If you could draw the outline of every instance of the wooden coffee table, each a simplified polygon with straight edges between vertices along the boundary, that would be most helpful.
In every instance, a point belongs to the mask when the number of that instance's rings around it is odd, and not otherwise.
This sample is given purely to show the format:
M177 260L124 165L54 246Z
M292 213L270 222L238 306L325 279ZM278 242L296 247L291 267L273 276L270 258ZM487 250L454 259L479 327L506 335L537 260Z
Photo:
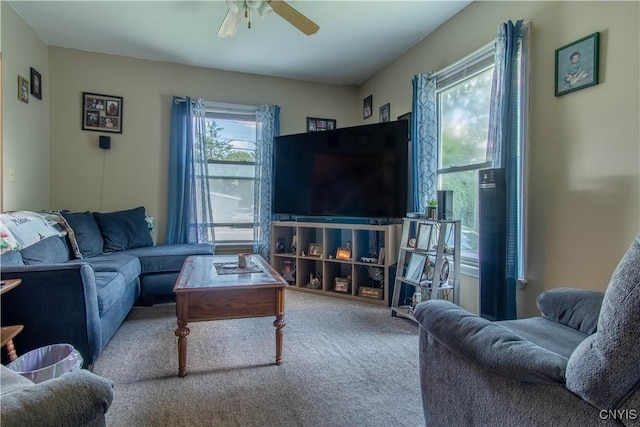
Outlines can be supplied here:
M175 285L177 326L175 334L178 338L178 377L186 377L187 337L190 331L186 324L190 322L255 317L275 316L274 325L276 329L276 355L275 364L279 366L282 362L285 299L284 290L288 284L260 255L251 255L249 266L260 272L247 273L231 268L238 260L238 256L191 256L186 259ZM226 274L219 274L214 264L226 264L220 271Z

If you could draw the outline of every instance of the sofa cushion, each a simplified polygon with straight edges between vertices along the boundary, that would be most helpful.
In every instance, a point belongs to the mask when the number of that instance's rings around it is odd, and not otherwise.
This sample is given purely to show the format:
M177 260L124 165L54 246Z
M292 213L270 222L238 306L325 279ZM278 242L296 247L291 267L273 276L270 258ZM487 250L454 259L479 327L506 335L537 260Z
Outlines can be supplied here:
M17 250L13 250L0 254L0 266L20 266L24 265L22 258L21 252Z
M186 258L193 255L213 255L213 247L208 244L171 244L169 245L162 245L128 250L125 254L138 257L140 261L142 273L171 272L179 272Z
M73 213L66 211L61 211L62 215L73 230L77 246L82 258L100 255L103 251L104 242L99 228L93 216L90 211Z
M62 263L68 261L71 255L67 244L66 243L66 237L51 236L44 239L39 242L20 251L25 265Z
M619 403L640 386L640 342L637 331L640 330L640 234L638 234L614 271L604 296L596 333L590 336L581 343L569 359L566 372L567 388L598 408L603 409L618 409Z
M104 252L110 252L119 251L136 248L152 246L153 242L145 217L145 211L144 206L132 209L108 213L93 212L104 241Z
M122 274L115 272L95 272L97 300L98 302L98 310L101 317L113 307L119 301L120 301L125 292L126 283Z
M107 254L81 260L73 260L68 262L70 263L85 262L90 264L96 272L116 272L122 274L126 283L129 283L135 280L141 273L140 261L134 256L127 255L125 254L115 253L113 254Z

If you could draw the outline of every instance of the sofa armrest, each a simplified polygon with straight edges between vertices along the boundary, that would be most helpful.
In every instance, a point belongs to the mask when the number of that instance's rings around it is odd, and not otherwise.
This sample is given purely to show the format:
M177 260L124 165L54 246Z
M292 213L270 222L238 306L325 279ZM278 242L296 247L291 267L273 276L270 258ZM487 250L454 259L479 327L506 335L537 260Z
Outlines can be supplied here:
M518 381L547 384L564 384L565 379L564 375L568 359L530 342L500 325L474 315L446 300L431 300L419 304L413 312L422 330L458 355L480 365L485 369Z
M103 424L104 417L112 402L113 396L113 383L109 380L94 374L86 370L79 370L5 394L0 398L1 404L2 427L23 426L90 426ZM10 374L3 370L3 377Z
M596 332L599 315L604 295L603 292L565 287L561 287L546 291L540 294L537 299L537 306L543 317L590 335Z
M102 342L95 276L93 268L87 263L62 264L4 267L1 270L3 278L17 278L23 280L20 285L3 295L1 299L2 325L20 324L24 325L24 330L14 338L14 343L19 354L47 345L61 343L68 343L74 346L82 355L85 365L91 364L102 348Z

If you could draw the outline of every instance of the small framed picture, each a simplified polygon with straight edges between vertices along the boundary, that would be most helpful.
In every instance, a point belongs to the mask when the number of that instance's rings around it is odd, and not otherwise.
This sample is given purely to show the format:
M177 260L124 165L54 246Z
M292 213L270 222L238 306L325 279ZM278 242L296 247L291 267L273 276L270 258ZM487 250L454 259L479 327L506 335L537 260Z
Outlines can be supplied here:
M328 119L311 117L307 117L307 132L315 132L319 131L332 130L336 129L336 119Z
M411 111L400 116L398 116L397 120L407 120L408 122L408 140L411 141L411 124L412 126L411 119Z
M385 122L389 122L390 114L390 103L387 103L379 108L379 122L383 123Z
M432 229L432 224L424 223L420 223L418 229L416 245L417 249L425 250L429 250L430 246Z
M559 48L555 52L555 95L556 97L588 87L598 84L599 66L599 31L583 38Z
M363 99L363 118L366 119L372 116L372 95L370 95Z
M323 246L320 244L315 243L311 243L310 245L309 243L308 255L311 256L317 257L321 257L323 253Z
M122 128L123 98L116 96L91 93L83 92L82 99L82 130L115 133L122 133Z
M29 82L24 77L20 76L18 76L18 99L23 102L28 103L29 101Z
M42 86L41 75L38 71L33 68L30 68L31 80L30 93L36 98L40 100L42 99Z
M338 248L337 251L336 255L336 259L341 260L350 260L351 258L351 250L347 248Z
M425 262L427 258L425 254L414 252L412 252L409 261L406 272L405 277L408 280L416 283L420 283L422 275L424 271Z

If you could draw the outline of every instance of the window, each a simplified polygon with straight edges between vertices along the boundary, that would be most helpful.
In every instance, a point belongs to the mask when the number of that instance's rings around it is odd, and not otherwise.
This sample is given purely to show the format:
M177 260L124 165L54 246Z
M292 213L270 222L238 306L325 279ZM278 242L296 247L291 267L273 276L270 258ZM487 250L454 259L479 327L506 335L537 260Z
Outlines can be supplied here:
M254 214L254 196L256 125L255 107L206 104L206 135L209 182L216 243L245 243L253 241Z
M437 74L436 83L436 98L438 117L438 168L437 173L439 190L453 190L454 217L461 220L461 260L465 265L478 266L478 229L479 225L478 204L478 170L490 167L490 163L486 161L491 92L494 64L494 50L492 44Z

